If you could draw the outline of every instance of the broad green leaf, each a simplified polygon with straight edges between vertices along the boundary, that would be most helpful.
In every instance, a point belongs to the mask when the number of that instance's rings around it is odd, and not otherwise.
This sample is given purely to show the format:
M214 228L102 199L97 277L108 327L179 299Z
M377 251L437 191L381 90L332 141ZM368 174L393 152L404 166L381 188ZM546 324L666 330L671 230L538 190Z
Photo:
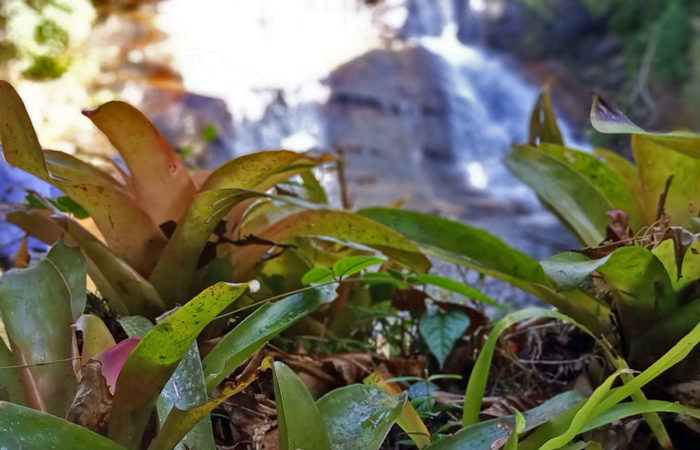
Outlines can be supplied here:
M425 449L429 450L449 450L457 448L461 450L480 450L488 448L497 441L501 442L511 432L516 429L516 415L511 415L501 418L484 421L465 427L453 435L439 440ZM582 401L584 397L577 391L567 391L552 398L541 405L522 413L525 421L525 426L522 431L523 433L529 431L558 416Z
M700 239L696 238L682 255L679 254L678 249L674 248L674 243L672 239L668 239L664 241L652 250L652 253L663 263L675 291L680 293L694 282L700 278ZM679 257L681 270L680 274L678 273Z
M546 283L544 273L537 261L511 247L498 238L480 229L446 219L416 212L387 208L371 208L358 211L358 213L397 231L415 243L428 254L471 267L493 276L517 283L523 281Z
M529 133L529 144L535 146L543 142L564 145L562 134L558 125L552 102L550 90L550 85L546 84L543 89L538 98L531 114Z
M331 444L323 418L310 393L299 377L284 363L276 361L273 368L275 397L277 406L280 437L280 450L331 450Z
M333 274L339 278L347 277L355 274L369 267L383 263L385 259L372 256L357 255L359 256L352 256L340 259L333 264Z
M190 414L201 404L207 404L208 398L203 376L201 359L199 355L197 344L193 343L179 364L158 398L156 406L159 422L161 429L157 437L157 443L151 445L167 445L168 450L174 448L181 450L192 448L214 448L215 444L212 432L212 425L208 413L198 416L195 421ZM128 335L142 337L153 328L153 324L147 319L141 316L131 316L120 319L120 323ZM173 412L185 414L185 420L181 420L175 429L162 430ZM162 437L161 433L168 433ZM174 426L171 422L168 427Z
M70 241L70 237L66 237L63 229L55 222L40 211L31 210L27 211L18 210L7 213L7 221L20 227L28 234L36 237L46 243L52 245L61 240ZM70 289L72 314L74 319L81 315L84 309L86 301L86 273L88 269L84 259L70 259L66 260L58 253L54 255L56 264L63 269L67 277L66 282Z
M484 231L450 220L420 213L388 208L371 208L357 212L396 230L414 242L427 254L475 269L485 274L499 278L515 286L538 296L567 314L575 318L596 333L602 332L608 327L609 308L580 290L574 290L558 293L549 287L549 282L540 264L528 256L512 248L498 238Z
M71 303L74 295L79 296L74 275L64 271L64 267L69 269L79 267L82 256L78 250L59 242L51 249L46 259L27 269L16 269L6 272L0 280L0 313L10 340L12 353L17 365L29 365L19 369L28 406L60 416L66 415L78 385L72 368L72 335L71 326L73 322ZM83 295L86 286L83 278ZM39 364L51 361L53 364Z
M651 364L658 356L662 354L698 323L700 323L700 297L675 309L667 314L657 318L652 327L643 332L630 343L629 358L642 364Z
M8 449L53 449L57 448L72 449L123 450L124 448L117 443L87 429L50 414L43 413L34 409L2 401L0 405L0 427L3 431L0 435L0 447Z
M423 448L432 442L431 434L411 402L406 402L399 416L397 417L396 422L413 441L418 448ZM375 371L363 380L364 385L376 386L393 395L399 394L403 391L396 383L386 381L387 376Z
M83 313L87 299L86 285L87 267L85 259L79 252L79 249L70 248L66 244L62 244L55 245L53 250L47 258L47 261L54 265L57 271L63 278L65 285L68 289L68 293L70 300L70 304L73 320L76 320Z
M558 449L569 443L580 431L583 426L592 416L596 409L609 391L613 383L622 372L620 369L607 378L600 386L598 386L587 400L576 413L572 419L567 429L561 434L556 436L544 443L540 450L551 450Z
M545 144L539 147L548 154L557 158L574 169L601 193L615 208L623 210L629 215L631 229L637 231L646 224L645 214L637 199L634 188L612 168L592 154L555 145Z
M2 145L5 158L7 162L45 180L49 179L49 174L40 144L33 126L22 100L14 89L8 82L0 80L0 141Z
M36 237L49 244L64 237L73 241L78 245L87 258L88 273L101 293L107 300L111 308L123 315L134 314L143 314L154 318L165 311L165 305L152 285L148 282L128 264L117 256L97 238L72 219L65 217L47 217L40 211L31 210L29 211L15 211L8 214L8 221L18 226L31 235Z
M700 137L696 134L684 132L662 133L647 132L635 124L620 111L598 96L595 95L590 115L591 123L596 130L602 133L618 133L631 134L644 137L670 149L680 152L695 158L700 158Z
M464 333L470 324L470 317L460 309L454 308L444 311L437 308L430 308L421 318L419 324L419 329L422 336L431 351L438 361L440 368L442 368L455 343Z
M555 311L538 308L527 308L508 315L496 323L479 355L471 373L466 391L463 414L462 426L468 426L477 423L478 421L491 363L497 342L501 334L509 327L519 321L535 317L546 317L555 318L573 323L589 334L591 334L587 329L570 318L562 314Z
M114 338L105 324L99 317L91 314L82 314L73 325L74 329L78 330L82 332L82 347L81 362L83 365L100 353L116 345Z
M501 309L505 308L503 305L490 298L477 289L465 284L449 278L434 274L423 274L418 276L418 279L420 283L428 284L434 286L459 294L472 299Z
M131 187L135 198L141 209L147 212L156 225L170 220L178 221L187 208L190 200L195 193L196 189L183 162L167 141L150 121L135 108L125 102L113 101L105 104L93 111L84 111L85 115L106 135L114 147L118 150L129 170Z
M0 400L4 400L19 404L26 404L26 399L19 369L14 359L12 354L5 343L4 339L0 338Z
M247 317L222 339L206 356L203 360L205 378L208 392L212 392L219 384L225 378L250 356L269 340L275 337L301 318L312 312L324 303L328 303L336 298L337 282L329 285L315 287L287 297L273 304L268 303L261 306L253 313Z
M238 284L219 283L203 291L149 331L127 359L117 381L109 431L110 436L131 448L137 448L159 394L200 332L225 308L243 294L249 287L256 288L253 284L246 283Z
M668 313L676 308L677 302L676 296L665 268L654 254L642 247L636 246L618 248L605 263L596 269L604 275L608 284L614 289L613 297L625 338L632 340L651 327L658 317Z
M554 255L542 261L541 265L554 285L561 289L570 289L579 287L590 274L608 261L610 257L609 255L600 259L592 260L582 253L574 252L566 252Z
M315 267L304 274L301 281L305 285L320 284L331 282L334 280L333 274L333 270L323 267Z
M683 225L692 217L697 215L697 212L693 213L693 205L700 205L700 189L698 189L698 173L700 173L700 149L697 156L693 157L675 151L671 151L647 137L635 135L632 139L632 148L637 165L642 189L643 202L647 204L647 209L654 211L650 221L656 220L656 214L661 196L665 189L668 178L673 176L665 202L665 211L671 218L672 224ZM696 144L696 148L700 148L700 145Z
M430 262L408 239L393 230L362 215L341 211L318 211L308 210L291 215L275 223L258 233L259 237L275 242L282 242L288 239L299 236L326 236L349 241L368 246L380 251L394 260L407 266L420 273L427 271L430 267ZM237 279L242 279L248 276L255 265L271 247L266 245L241 247L235 256L235 270Z
M603 159L606 164L616 172L633 191L636 195L637 203L642 207L647 222L653 221L656 212L656 208L648 211L647 206L643 201L643 196L639 174L637 168L634 164L618 154L612 151L600 148L594 148L594 154Z
M505 161L510 170L537 193L541 200L558 215L586 246L596 246L605 239L605 231L609 220L606 212L616 207L595 184L569 164L541 149L528 146L519 146L508 155Z
M186 410L208 402L208 397L202 369L202 364L197 344L193 343L183 358L158 398L156 405L160 427L163 427L168 416L173 409ZM178 450L197 449L212 449L216 447L213 434L212 424L209 415L205 415L194 425L174 448Z
M391 395L376 387L359 384L355 384L333 390L325 395L316 402L317 406L320 411L334 450L354 450L358 449L375 450L380 448L389 431L404 407L407 397L406 393Z

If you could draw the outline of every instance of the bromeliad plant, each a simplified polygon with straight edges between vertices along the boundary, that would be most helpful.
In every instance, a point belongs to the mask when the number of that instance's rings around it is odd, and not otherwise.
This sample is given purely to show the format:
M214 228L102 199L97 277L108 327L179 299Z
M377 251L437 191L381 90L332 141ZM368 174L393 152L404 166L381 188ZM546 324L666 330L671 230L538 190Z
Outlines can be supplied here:
M266 191L299 174L311 200L323 200L322 190L309 169L332 159L327 156L316 157L288 151L261 152L237 158L210 173L189 174L181 159L155 127L136 109L123 102L111 102L84 114L106 135L122 157L128 172L116 167L114 176L65 153L42 149L22 101L9 83L0 80L0 135L6 160L60 189L87 212L98 231L93 234L72 218L57 213L48 202L44 202L47 209L26 209L8 214L8 220L49 244L64 239L78 245L87 258L89 275L114 311L122 315L139 314L154 318L216 281L246 281L269 251L285 240L302 235L322 236L356 243L380 252L418 272L428 271L430 263L411 242L396 232L365 217L342 211L329 211L325 205L307 202L290 195L274 195Z
M538 296L587 327L597 336L606 335L613 343L621 339L622 353L629 357L635 368L646 367L692 329L700 317L700 257L697 230L699 195L697 180L700 174L700 138L689 133L652 134L635 127L621 114L598 98L593 105L592 120L597 129L607 132L633 132L632 146L639 164L635 166L610 151L598 150L596 155L563 147L549 97L545 91L533 113L530 144L518 146L506 161L511 170L532 187L542 199L580 238L586 249L553 256L540 264L487 233L449 220L412 212L386 208L365 209L359 213L395 229L413 241L427 254L460 264L498 278Z
M68 448L136 448L170 449L182 442L182 448L214 448L209 413L226 399L240 391L257 377L257 368L245 371L238 383L217 388L222 380L270 339L307 314L334 299L337 282L313 288L259 308L228 333L204 359L200 359L196 338L212 320L247 291L257 289L258 283L218 283L204 290L183 306L160 318L156 325L142 316L121 317L120 324L130 338L116 344L103 322L96 316L85 314L87 264L79 249L58 242L50 251L47 258L26 269L13 269L0 278L0 309L9 344L0 341L0 427L11 432L0 433L0 446L11 448L53 448L57 439ZM144 432L155 410L158 421L154 440L144 442ZM79 332L82 345L78 348L73 329Z

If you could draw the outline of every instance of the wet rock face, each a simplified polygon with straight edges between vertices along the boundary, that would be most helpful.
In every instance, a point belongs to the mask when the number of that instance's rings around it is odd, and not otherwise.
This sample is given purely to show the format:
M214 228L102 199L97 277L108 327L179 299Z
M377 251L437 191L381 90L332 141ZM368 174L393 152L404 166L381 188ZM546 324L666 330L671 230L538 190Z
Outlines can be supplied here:
M385 50L374 50L341 66L331 73L327 81L331 94L325 108L327 138L332 146L342 148L352 159L375 158L402 162L401 171L418 170L423 158L438 162L449 162L454 159L449 130L449 106L446 92L440 82L441 76L438 72L433 55L421 48L409 47L397 51Z
M234 130L233 119L225 102L220 99L196 94L191 92L152 89L147 91L139 107L175 148L186 153L191 153L198 167L216 167L231 159L231 145L234 138ZM211 129L210 136L205 130Z

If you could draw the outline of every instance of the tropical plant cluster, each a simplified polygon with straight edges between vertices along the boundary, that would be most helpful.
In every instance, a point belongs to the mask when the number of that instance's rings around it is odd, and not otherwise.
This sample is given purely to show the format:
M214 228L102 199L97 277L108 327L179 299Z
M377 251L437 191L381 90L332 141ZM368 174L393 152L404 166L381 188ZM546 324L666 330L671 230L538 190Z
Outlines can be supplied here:
M698 384L700 328L700 138L690 133L651 133L641 129L601 98L593 100L591 124L602 133L630 134L636 164L602 148L592 153L565 147L546 88L532 113L529 142L515 146L505 162L580 239L582 247L538 262L487 232L453 220L397 208L377 207L354 211L332 209L315 169L340 164L334 155L270 151L241 156L212 171L191 172L161 134L139 111L124 102L111 102L83 114L105 134L121 157L113 166L96 167L68 154L42 148L20 97L9 83L0 82L0 135L5 161L58 188L66 196L51 200L30 192L24 205L14 205L6 220L51 246L45 258L31 262L25 246L18 253L15 267L0 278L0 314L4 330L0 347L0 442L1 448L210 449L216 446L212 422L218 407L265 382L273 389L280 449L380 449L399 428L403 440L394 444L431 449L554 449L604 448L589 432L641 414L659 448L673 449L675 437L667 425L682 416L689 436L700 417L697 398L684 402L664 394L663 385ZM500 338L529 320L554 320L578 328L602 358L596 387L562 392L531 408L517 408L486 421L483 410L494 360L502 350ZM472 367L460 373L404 374L375 363L358 381L313 395L301 369L283 356L304 346L328 353L361 352L432 355L424 367L440 373L457 347L470 334L476 349ZM437 258L500 280L542 299L553 307L513 311L485 295L478 287L430 271ZM438 404L435 392L444 381L463 386L463 397Z

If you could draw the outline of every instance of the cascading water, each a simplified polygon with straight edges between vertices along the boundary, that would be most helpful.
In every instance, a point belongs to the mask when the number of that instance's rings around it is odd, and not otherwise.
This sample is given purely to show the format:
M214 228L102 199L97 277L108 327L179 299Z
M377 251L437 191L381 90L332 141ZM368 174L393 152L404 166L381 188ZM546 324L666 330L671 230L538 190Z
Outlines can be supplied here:
M161 4L161 25L171 37L176 65L188 90L224 99L233 115L233 132L225 137L227 153L211 159L215 164L234 155L263 149L286 148L297 150L342 148L349 162L349 174L357 205L386 203L403 196L410 198L410 207L461 217L499 233L513 244L539 256L551 254L551 247L562 248L550 236L568 236L560 230L553 234L549 228L557 221L542 209L534 194L508 171L501 160L513 143L526 141L529 113L539 91L497 57L457 39L457 29L479 21L469 6L479 8L482 2L451 0L385 0L372 7L356 1L320 2L312 0L290 0L283 3L265 0L243 7L239 2L228 11L219 4L193 5L185 0L167 0ZM207 34L223 26L231 30L230 38L224 41ZM542 242L533 243L530 234L544 229ZM197 15L199 11L217 11L216 15Z

